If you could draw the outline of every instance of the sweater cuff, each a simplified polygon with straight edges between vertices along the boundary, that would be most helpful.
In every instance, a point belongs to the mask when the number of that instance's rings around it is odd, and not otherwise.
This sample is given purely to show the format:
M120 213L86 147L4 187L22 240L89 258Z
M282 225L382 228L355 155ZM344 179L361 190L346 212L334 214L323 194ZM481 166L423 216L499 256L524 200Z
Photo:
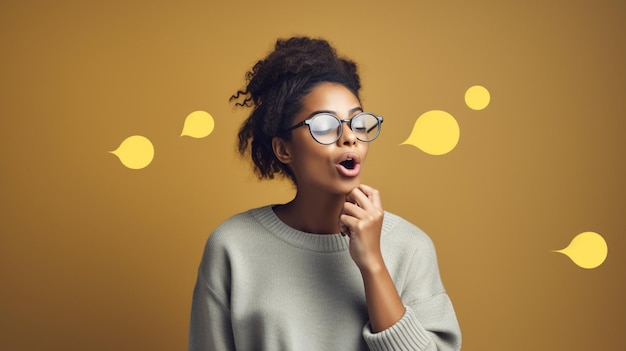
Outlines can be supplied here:
M425 329L418 322L414 313L410 307L405 306L405 313L399 321L387 329L377 333L372 333L370 324L368 322L363 329L363 336L368 346L371 351L415 350L425 350L431 341Z

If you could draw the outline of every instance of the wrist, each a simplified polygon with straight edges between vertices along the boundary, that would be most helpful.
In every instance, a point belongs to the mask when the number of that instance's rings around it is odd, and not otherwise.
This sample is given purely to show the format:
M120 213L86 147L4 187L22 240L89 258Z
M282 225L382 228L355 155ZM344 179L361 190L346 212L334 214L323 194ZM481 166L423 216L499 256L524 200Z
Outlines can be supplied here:
M378 275L382 272L388 271L381 255L376 257L373 257L367 260L364 260L358 267L364 277L366 276L374 276Z

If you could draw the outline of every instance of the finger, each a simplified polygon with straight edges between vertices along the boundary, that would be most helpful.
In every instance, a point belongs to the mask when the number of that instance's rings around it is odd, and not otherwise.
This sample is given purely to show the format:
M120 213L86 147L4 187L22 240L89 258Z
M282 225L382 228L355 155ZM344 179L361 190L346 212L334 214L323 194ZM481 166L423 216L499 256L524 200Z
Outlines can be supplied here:
M358 218L362 218L365 213L366 213L365 209L351 202L345 202L342 210L342 214L345 214L352 217Z
M340 228L342 233L348 235L349 237L352 233L356 232L354 230L358 224L358 219L354 217L347 214L343 214L341 215L340 216Z
M380 196L380 192L376 189L370 186L363 184L359 184L359 188L377 208L382 209L382 204Z
M382 210L382 205L379 191L373 188L366 185L360 185L359 187L354 189L347 195L346 200L352 202L369 211L370 210L375 209Z
M343 223L340 218L339 223L339 229L342 236L346 236L350 237L350 228Z
M367 195L361 189L357 187L358 188L355 188L346 195L346 201L352 203L353 203L365 209L367 209L371 207L371 202Z

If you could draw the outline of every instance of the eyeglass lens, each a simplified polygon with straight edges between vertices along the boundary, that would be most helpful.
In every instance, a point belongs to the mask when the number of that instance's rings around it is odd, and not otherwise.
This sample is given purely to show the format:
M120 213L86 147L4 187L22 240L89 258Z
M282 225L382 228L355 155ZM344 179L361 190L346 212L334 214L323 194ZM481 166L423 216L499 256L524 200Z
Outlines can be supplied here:
M329 144L338 140L342 129L342 123L336 116L329 114L319 114L312 119L309 126L312 136L319 142L323 144ZM350 120L350 127L357 138L362 141L367 142L374 140L378 136L380 129L380 122L374 115L367 113L361 113Z

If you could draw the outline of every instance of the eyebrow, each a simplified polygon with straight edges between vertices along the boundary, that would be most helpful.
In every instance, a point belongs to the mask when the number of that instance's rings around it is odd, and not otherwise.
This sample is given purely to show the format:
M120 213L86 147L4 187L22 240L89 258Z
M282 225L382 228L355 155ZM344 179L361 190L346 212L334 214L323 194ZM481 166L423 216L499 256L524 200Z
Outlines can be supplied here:
M326 113L336 115L336 111L328 110L317 110L319 111L315 111L308 116L307 119L312 117L317 114L324 113ZM350 116L357 112L362 112L364 111L362 107L359 106L351 109L348 111L348 115Z

